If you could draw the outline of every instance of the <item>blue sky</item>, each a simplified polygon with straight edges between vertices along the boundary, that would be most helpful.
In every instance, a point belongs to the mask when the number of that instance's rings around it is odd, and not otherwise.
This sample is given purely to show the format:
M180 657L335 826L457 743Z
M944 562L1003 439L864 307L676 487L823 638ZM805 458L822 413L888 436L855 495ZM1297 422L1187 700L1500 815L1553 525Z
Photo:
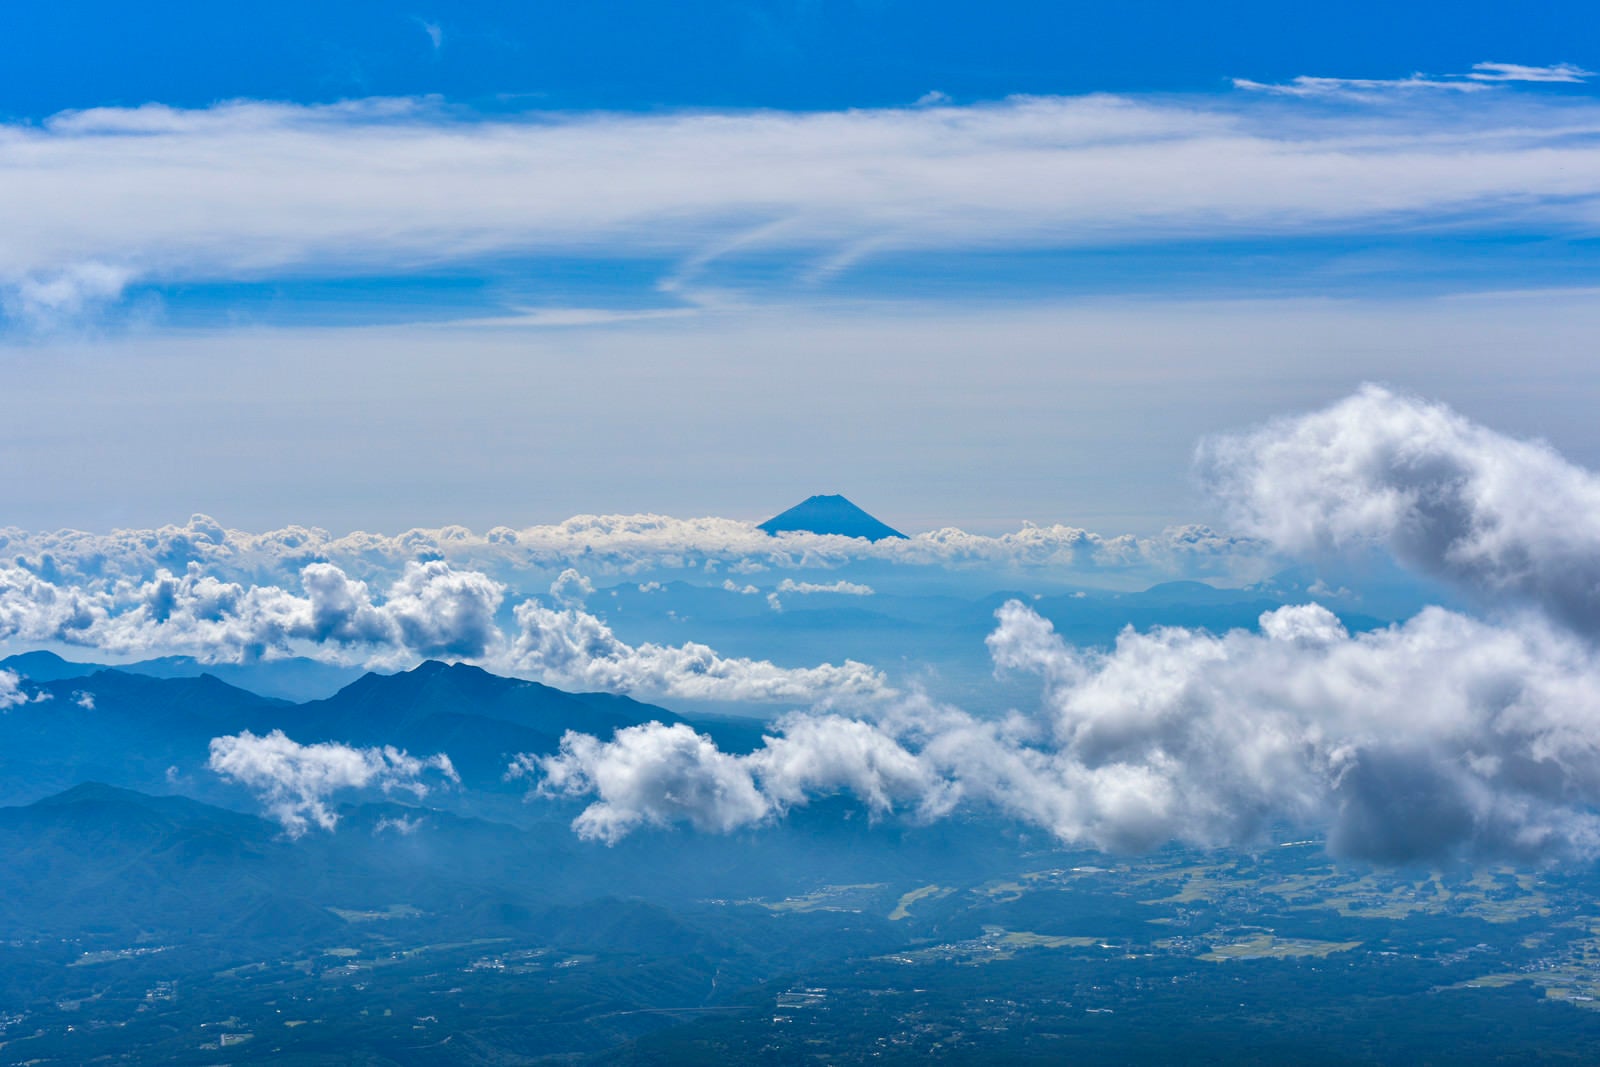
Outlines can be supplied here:
M1459 70L1490 57L1537 65L1582 61L1575 53L1600 30L1594 5L1561 1L1526 8L1497 3L1351 3L1312 5L1271 2L1018 2L987 4L864 0L857 2L516 3L290 2L270 4L167 3L152 5L72 2L10 6L0 56L7 74L3 113L34 119L67 108L161 102L193 108L236 96L317 103L358 96L435 93L476 108L509 107L526 100L551 108L761 107L815 109L904 105L935 89L964 102L1022 93L1213 92L1237 76L1276 81L1315 72L1370 79Z
M314 521L337 528L556 520L574 512L653 510L763 518L813 491L845 491L896 525L1012 529L1022 518L1147 531L1202 515L1187 472L1200 437L1343 396L1369 378L1448 401L1474 417L1600 460L1586 347L1600 213L1600 123L1593 5L1191 4L906 4L884 3L309 5L27 5L8 11L0 44L0 352L19 406L5 426L14 524L42 527L168 522L200 509L242 526Z

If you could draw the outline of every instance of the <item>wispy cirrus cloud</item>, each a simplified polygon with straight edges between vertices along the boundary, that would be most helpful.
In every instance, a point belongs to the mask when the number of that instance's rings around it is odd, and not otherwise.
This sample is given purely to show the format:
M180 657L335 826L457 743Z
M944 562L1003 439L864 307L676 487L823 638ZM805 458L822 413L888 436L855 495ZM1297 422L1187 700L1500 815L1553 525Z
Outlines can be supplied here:
M1384 79L1353 78L1303 75L1282 83L1267 83L1241 78L1233 78L1233 85L1240 89L1286 96L1306 98L1331 96L1362 97L1376 99L1385 94L1417 90L1431 90L1460 93L1472 93L1488 90L1490 86L1482 82L1464 78L1437 78L1414 74L1404 78Z
M1594 76L1592 72L1568 63L1540 66L1495 62L1479 62L1464 74L1429 75L1418 72L1402 78L1360 78L1317 76L1299 76L1287 82L1271 83L1242 78L1232 79L1236 88L1278 95L1306 98L1335 96L1373 100L1378 100L1388 95L1418 92L1475 93L1515 83L1538 84L1580 84Z
M1600 109L1502 93L1494 109L1290 114L1249 98L1020 97L994 103L799 113L760 111L471 117L427 99L380 99L317 107L242 101L196 110L150 106L65 113L42 124L0 127L0 225L8 235L0 270L14 308L68 307L88 276L164 282L221 281L297 275L403 274L519 256L591 256L661 263L661 285L693 300L709 265L759 254L790 263L792 281L825 279L863 256L910 251L983 252L1371 231L1436 223L1494 227L1532 219L1543 233L1585 224L1594 195ZM1296 97L1422 89L1481 95L1500 85L1583 81L1579 67L1487 63L1463 76L1391 80L1303 78L1280 86L1241 80L1240 86Z
M1545 66L1532 66L1495 62L1479 62L1465 77L1476 81L1493 82L1560 83L1574 84L1586 81L1595 76L1593 72L1568 63L1562 63Z

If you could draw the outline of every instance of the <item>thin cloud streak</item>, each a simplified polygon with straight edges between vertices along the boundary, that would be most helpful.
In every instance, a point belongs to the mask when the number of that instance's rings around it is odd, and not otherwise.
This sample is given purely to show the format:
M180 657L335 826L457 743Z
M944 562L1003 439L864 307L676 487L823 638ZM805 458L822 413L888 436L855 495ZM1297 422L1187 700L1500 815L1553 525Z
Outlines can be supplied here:
M682 289L712 260L753 253L791 256L804 275L873 251L1034 249L1451 224L1499 227L1521 219L1549 232L1587 224L1600 188L1600 111L1589 105L1548 106L1532 96L1496 95L1493 108L1300 113L1250 96L1153 101L1106 96L1017 98L991 104L812 113L744 112L466 118L426 99L381 99L318 107L243 101L190 111L157 106L64 113L41 125L0 127L0 279L21 294L91 270L122 280L190 281L414 271L505 256L577 255L681 261ZM1577 69L1495 66L1443 85L1469 93L1515 77L1560 80L1583 76ZM1338 85L1372 88L1406 84L1312 78L1291 93Z
M1301 75L1286 83L1266 83L1243 78L1233 78L1233 85L1239 89L1300 98L1339 97L1370 101L1378 101L1416 92L1475 93L1515 83L1540 84L1580 84L1594 76L1592 72L1568 63L1540 66L1495 62L1479 62L1466 74L1429 75L1418 72L1403 78L1356 78Z

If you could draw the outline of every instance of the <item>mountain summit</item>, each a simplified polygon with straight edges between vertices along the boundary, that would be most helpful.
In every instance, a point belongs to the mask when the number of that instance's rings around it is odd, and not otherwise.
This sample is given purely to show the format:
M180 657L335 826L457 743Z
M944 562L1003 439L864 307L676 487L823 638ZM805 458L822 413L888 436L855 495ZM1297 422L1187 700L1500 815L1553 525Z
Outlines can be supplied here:
M874 541L887 538L906 538L904 534L883 523L841 495L815 495L761 524L759 528L771 534L783 532L808 532L816 534L858 537Z

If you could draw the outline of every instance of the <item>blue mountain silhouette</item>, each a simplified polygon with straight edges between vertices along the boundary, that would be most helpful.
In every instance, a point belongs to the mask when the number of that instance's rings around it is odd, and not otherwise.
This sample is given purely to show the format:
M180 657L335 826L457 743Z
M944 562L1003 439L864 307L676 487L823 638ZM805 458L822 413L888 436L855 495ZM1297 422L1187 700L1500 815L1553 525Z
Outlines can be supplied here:
M815 495L759 525L760 529L772 534L783 532L804 532L865 538L874 541L886 538L906 538L904 534L888 526L841 495Z

